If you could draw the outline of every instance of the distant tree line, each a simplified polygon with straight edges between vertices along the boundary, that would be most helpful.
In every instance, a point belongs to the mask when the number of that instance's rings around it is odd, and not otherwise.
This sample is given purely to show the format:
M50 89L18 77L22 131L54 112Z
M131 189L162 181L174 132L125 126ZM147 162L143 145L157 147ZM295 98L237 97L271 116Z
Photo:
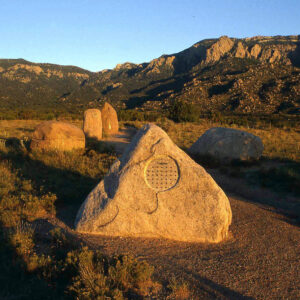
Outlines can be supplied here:
M299 116L295 115L280 114L268 115L240 114L229 114L218 112L205 112L201 111L199 106L180 100L175 100L168 109L162 112L154 111L139 111L134 109L120 110L118 112L118 117L120 121L130 121L155 122L164 117L179 123L184 122L196 122L198 123L204 120L208 120L221 125L235 125L254 128L265 128L269 127L286 128L296 128L300 127L300 120ZM82 119L84 109L57 110L53 109L45 109L41 110L37 109L22 109L18 110L14 109L2 109L0 112L0 120L15 120L19 119L24 120L55 120L59 119L74 120Z

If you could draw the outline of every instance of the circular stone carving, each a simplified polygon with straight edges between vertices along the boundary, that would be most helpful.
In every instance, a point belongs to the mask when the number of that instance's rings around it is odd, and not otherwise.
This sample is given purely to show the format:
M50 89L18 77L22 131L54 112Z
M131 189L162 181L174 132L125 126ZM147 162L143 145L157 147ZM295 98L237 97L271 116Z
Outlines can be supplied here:
M148 186L157 191L164 191L168 190L172 188L177 184L179 177L179 170L178 165L175 160L168 156L160 156L162 157L157 157L153 159L146 165L145 170L145 180Z

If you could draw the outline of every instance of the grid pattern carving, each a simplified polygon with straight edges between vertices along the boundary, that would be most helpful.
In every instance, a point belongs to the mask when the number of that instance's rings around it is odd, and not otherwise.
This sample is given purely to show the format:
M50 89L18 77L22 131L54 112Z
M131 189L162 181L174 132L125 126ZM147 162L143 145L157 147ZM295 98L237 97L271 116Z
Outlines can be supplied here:
M162 156L164 157L159 157L154 159L146 166L145 175L145 179L149 186L157 191L164 191L170 189L176 185L179 178L179 173L178 166L175 160L167 156Z

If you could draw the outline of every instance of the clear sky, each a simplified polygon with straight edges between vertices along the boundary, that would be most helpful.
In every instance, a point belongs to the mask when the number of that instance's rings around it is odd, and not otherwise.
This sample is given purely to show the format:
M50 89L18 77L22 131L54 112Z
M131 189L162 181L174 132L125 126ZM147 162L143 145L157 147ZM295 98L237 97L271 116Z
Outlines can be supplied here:
M93 71L98 71L108 68L112 68L118 63L131 62L138 63L147 62L164 54L170 54L178 52L205 38L213 38L225 35L232 37L248 37L258 35L295 35L300 34L300 0L146 0L0 0L0 58L22 58L35 62L46 62L67 65L75 65Z

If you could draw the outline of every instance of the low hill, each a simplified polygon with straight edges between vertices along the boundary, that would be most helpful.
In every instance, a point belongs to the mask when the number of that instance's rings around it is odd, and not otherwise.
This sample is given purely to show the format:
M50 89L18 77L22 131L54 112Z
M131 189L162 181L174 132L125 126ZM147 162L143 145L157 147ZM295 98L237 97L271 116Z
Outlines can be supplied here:
M262 114L286 113L293 114L299 113L300 101L300 36L255 37L242 39L231 38L224 36L217 39L211 39L200 41L184 51L170 55L164 55L147 63L139 64L127 63L118 65L113 69L94 73L72 66L64 66L49 64L38 64L19 59L14 60L0 59L0 106L5 109L28 108L34 109L51 108L66 110L81 110L88 107L98 107L105 101L109 101L119 108L126 108L159 111L169 107L176 99L195 104L201 112L214 112L219 111L231 113Z

